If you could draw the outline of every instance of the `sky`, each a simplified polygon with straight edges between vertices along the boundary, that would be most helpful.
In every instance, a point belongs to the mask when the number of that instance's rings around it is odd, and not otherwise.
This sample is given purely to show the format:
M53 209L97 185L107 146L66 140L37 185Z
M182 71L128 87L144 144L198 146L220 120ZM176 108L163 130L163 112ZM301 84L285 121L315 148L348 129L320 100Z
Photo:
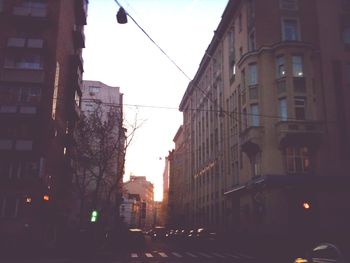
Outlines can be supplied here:
M114 0L89 0L87 25L85 26L86 46L83 51L84 67L83 79L100 81L111 86L118 86L123 94L124 104L125 124L126 128L135 123L141 127L136 129L133 140L127 149L124 181L128 181L130 174L144 176L155 185L155 200L160 201L162 197L162 178L165 165L165 158L171 150L175 147L173 139L182 122L182 114L178 109L190 79L192 79L220 21L228 0L117 0L157 45L153 43L141 29L128 17L128 24L118 24L116 20L116 13L120 8ZM167 54L162 53L159 47Z

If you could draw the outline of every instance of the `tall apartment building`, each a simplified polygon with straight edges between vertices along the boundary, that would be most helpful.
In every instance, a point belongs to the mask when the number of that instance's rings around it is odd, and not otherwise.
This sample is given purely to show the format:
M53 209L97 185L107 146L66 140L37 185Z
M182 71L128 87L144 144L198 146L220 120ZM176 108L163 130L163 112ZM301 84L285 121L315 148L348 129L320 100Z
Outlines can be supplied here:
M18 246L23 238L29 238L31 244L37 242L47 244L62 233L61 228L68 224L67 217L70 201L70 186L72 179L70 169L70 152L72 129L77 118L80 101L83 69L82 50L85 40L83 29L86 24L88 0L0 0L0 163L0 226L1 240L6 240L6 244L14 244Z
M82 89L81 108L82 113L88 116L97 112L102 121L109 123L103 127L105 130L97 134L95 140L99 142L104 140L108 140L108 146L102 145L95 154L100 158L99 164L94 169L94 174L92 178L96 177L101 178L102 185L105 185L105 189L101 186L98 191L98 199L100 203L93 209L99 209L103 206L102 202L109 203L108 208L104 208L104 215L100 215L100 219L106 227L115 225L116 215L114 211L119 210L115 207L120 205L116 202L120 198L124 175L126 131L123 125L123 93L120 92L120 87L115 87L109 86L99 81L84 80ZM86 213L85 219L88 221L91 207L87 206L92 205L93 193L96 188L97 180L93 179L87 190L89 198L84 209ZM100 173L101 169L104 171Z
M152 183L148 181L145 176L137 176L131 175L129 181L124 182L124 189L126 193L133 194L138 194L141 199L141 214L140 227L145 229L149 229L153 227L155 222L154 221L154 187Z
M350 180L350 107L347 101L350 96L350 1L334 0L229 0L216 31L203 57L194 79L190 82L181 102L180 109L183 113L184 144L186 148L188 162L185 169L190 193L187 197L190 208L189 219L193 225L204 225L232 231L255 233L297 234L342 232L350 219L348 199Z

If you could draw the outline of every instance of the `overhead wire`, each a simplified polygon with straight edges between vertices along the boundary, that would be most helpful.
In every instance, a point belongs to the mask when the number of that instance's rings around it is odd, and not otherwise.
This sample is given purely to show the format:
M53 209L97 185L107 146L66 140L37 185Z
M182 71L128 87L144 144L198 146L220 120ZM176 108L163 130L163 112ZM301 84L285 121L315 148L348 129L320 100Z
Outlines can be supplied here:
M208 99L215 107L219 107L219 110L209 110L201 109L195 108L197 109L190 109L188 108L184 110L195 111L202 111L217 112L221 114L225 114L232 118L234 114L237 114L245 116L255 116L259 117L270 118L281 119L281 116L277 115L257 114L251 113L247 113L235 111L227 111L223 109L221 105L217 105L208 94L207 92L202 89L199 85L193 86L197 88L204 96L204 98ZM193 81L185 72L156 42L145 30L132 16L118 1L119 0L114 0L120 8L124 9L125 13L135 24L147 37L151 41L169 60L191 83ZM129 105L125 104L123 105L129 106L155 108L169 109L170 110L175 109L179 109L174 107L174 108L166 106L158 106L129 104ZM288 117L283 119L287 121L290 120L298 120L295 118ZM327 123L333 123L336 121L327 121ZM239 120L235 117L235 121L239 122ZM320 122L326 123L324 120ZM211 57L208 53L207 55Z

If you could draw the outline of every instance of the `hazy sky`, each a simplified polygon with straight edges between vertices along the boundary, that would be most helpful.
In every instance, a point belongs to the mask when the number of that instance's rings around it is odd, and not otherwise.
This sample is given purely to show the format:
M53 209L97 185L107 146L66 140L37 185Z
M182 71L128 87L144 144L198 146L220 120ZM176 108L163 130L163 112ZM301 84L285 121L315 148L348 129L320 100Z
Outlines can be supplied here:
M119 86L121 91L124 95L124 109L127 121L131 123L137 118L138 124L144 123L136 132L133 142L127 150L125 180L128 180L130 173L139 176L144 176L155 185L155 200L162 200L162 176L164 168L164 159L174 147L173 139L179 127L182 123L182 115L177 109L189 82L188 78L178 69L169 60L147 37L135 24L129 17L128 24L118 24L116 20L116 14L119 8L114 0L89 0L88 23L85 28L86 40L86 47L83 52L84 64L84 79L100 81L111 86ZM223 12L228 0L120 0L118 1L146 32L189 77L193 77L219 23Z

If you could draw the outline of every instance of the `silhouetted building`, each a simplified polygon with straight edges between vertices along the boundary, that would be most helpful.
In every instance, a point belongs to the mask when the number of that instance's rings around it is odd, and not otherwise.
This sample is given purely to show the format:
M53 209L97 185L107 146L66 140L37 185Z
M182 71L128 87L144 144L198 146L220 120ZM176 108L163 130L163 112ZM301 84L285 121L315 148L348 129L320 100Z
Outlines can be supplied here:
M73 127L79 113L83 68L82 49L86 45L83 29L86 24L88 0L0 0L0 164L0 239L6 241L6 245L21 246L21 241L26 240L27 244L40 244L51 245L64 233L63 229L69 224L67 216L70 212L72 174L70 167L70 151Z

